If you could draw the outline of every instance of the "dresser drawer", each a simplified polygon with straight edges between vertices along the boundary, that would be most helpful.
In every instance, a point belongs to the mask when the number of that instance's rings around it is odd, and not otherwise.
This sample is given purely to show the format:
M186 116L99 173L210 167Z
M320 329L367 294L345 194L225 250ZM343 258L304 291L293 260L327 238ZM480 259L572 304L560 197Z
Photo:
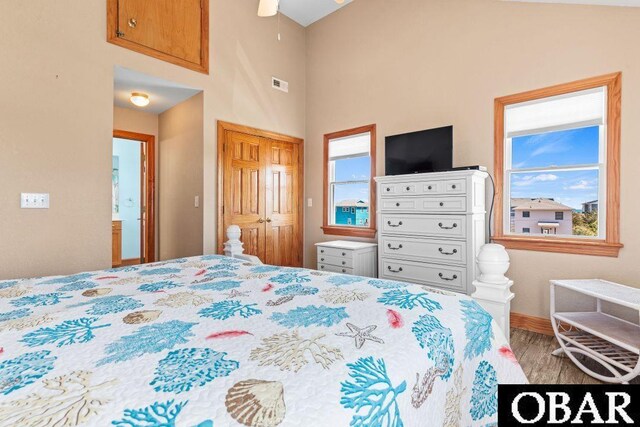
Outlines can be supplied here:
M317 256L319 260L323 256L337 257L340 258L353 260L353 251L351 250L334 248L319 246L317 248Z
M417 261L425 261L455 263L466 263L466 241L459 241L411 238L407 237L398 237L383 235L380 238L380 249L382 257L393 257Z
M403 182L381 185L380 190L381 197L385 198L387 197L431 194L435 195L445 192L445 181L438 181L418 182L412 181L414 182Z
M461 292L466 292L466 267L444 266L436 264L422 263L407 261L400 261L391 259L383 258L381 262L381 266L380 277L385 279L432 285Z
M384 214L381 215L382 223L382 232L385 233L417 235L428 235L458 238L464 238L466 234L465 216L455 215L404 215Z
M448 197L435 197L422 197L382 199L380 209L383 211L404 211L427 212L466 212L466 196Z
M338 267L342 268L346 267L347 268L353 268L353 258L349 256L341 257L322 254L319 254L318 258L318 262L321 263Z
M466 179L452 179L450 180L443 180L402 182L383 184L380 187L380 193L382 198L397 196L426 195L465 194L466 190Z
M324 271L352 275L353 273L353 269L351 268L345 268L337 266L319 262L318 261L317 268L320 271Z

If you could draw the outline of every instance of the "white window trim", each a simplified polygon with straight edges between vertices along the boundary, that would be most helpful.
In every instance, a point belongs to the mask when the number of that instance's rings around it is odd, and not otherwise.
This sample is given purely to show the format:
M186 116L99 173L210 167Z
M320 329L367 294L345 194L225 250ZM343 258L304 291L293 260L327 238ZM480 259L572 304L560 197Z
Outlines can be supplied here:
M338 185L364 184L369 186L371 181L371 176L369 179L337 181L335 175L336 175L335 164L337 160L365 157L371 160L371 153L366 153L348 156L344 156L333 159L329 158L329 204L328 208L329 210L329 226L336 227L349 227L358 226L355 224L336 224L335 207L335 190ZM343 207L343 213L355 213L355 208ZM342 140L347 138L337 138L329 141L329 143ZM369 132L365 132L359 135L371 134ZM353 135L357 137L358 135Z
M599 130L599 163L592 164L552 167L526 168L515 169L511 167L512 163L512 142L513 136L517 137L537 134L552 131L559 131L575 129L596 125L596 123L586 122L569 123L559 126L554 126L553 129L547 128L533 129L513 135L507 135L506 120L504 120L505 124L504 154L503 223L503 235L508 236L522 235L523 233L511 232L510 222L511 196L511 179L513 173L536 173L590 170L598 170L599 187L598 212L598 236L562 235L541 235L541 237L559 238L596 239L605 239L607 227L606 221L607 217L606 207L607 185L607 136L607 108L604 108L603 123L598 120ZM608 99L607 87L604 86L604 100ZM536 102L543 102L541 99Z

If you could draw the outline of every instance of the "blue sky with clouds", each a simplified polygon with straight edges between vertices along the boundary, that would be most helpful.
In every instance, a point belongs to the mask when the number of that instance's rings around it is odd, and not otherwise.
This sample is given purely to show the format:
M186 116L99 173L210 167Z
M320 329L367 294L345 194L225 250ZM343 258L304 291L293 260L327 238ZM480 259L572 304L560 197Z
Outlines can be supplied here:
M370 176L370 157L360 157L336 161L336 182L363 180L368 180ZM336 186L335 195L335 201L338 202L343 200L354 199L361 200L369 202L369 184L346 184Z
M518 137L512 139L512 159L513 169L534 168L556 166L580 165L597 164L599 160L599 127L592 127ZM580 209L582 203L598 199L598 170L580 170L578 171L559 171L536 173L528 172L512 173L511 196L521 198L535 198L539 197L552 198L575 209Z

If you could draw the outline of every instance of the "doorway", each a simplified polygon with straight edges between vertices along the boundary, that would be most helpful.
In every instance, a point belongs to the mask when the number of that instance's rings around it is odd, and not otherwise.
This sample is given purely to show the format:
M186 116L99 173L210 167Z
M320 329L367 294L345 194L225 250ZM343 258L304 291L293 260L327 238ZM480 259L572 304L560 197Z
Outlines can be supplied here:
M114 130L113 134L112 179L112 263L113 267L141 264L155 261L155 136L120 130Z
M284 266L301 267L303 262L302 252L303 244L303 139L219 121L218 126L218 251L222 254L225 231L228 226L234 224L241 228L245 254L258 256L266 264Z

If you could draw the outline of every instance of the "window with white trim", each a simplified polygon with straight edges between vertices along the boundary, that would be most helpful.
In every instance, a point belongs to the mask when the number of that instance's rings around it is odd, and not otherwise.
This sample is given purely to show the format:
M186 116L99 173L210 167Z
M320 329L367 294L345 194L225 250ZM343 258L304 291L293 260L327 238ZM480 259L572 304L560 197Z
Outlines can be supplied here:
M623 245L620 241L620 166L622 85L622 73L609 74L506 96L495 99L494 142L496 197L493 241L511 249L518 249L617 257ZM531 233L523 232L527 227Z
M607 88L603 86L590 89L508 105L504 112L505 159L504 194L505 212L522 210L522 218L506 216L504 234L518 234L519 230L529 228L532 234L551 236L603 238L607 219L604 210L606 205L607 97ZM588 213L582 211L583 204L598 199L600 208Z
M374 222L372 217L375 213L374 189L373 176L375 176L375 125L371 125L325 135L325 207L325 219L323 227L326 234L350 235L360 237L371 237L375 235Z

